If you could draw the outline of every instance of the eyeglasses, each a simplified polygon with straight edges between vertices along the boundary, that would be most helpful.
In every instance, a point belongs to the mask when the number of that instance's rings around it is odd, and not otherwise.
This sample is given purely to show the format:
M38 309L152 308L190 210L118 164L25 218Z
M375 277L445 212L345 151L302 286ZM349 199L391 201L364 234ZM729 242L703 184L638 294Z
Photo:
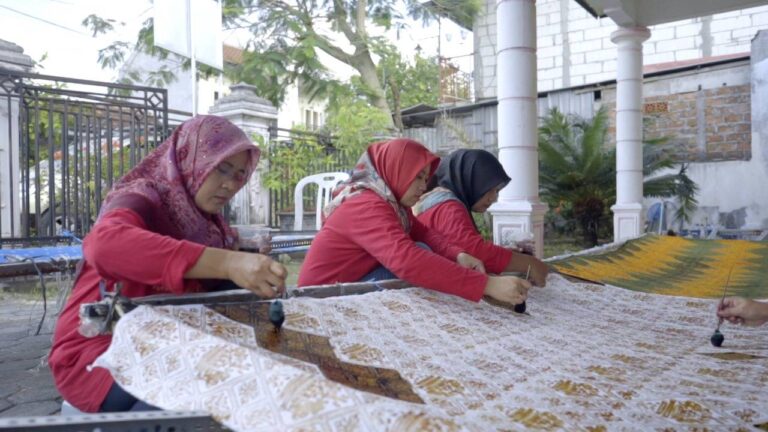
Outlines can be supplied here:
M238 170L228 164L221 164L216 166L215 170L222 179L233 181L240 184L244 183L247 177L246 173L242 170Z

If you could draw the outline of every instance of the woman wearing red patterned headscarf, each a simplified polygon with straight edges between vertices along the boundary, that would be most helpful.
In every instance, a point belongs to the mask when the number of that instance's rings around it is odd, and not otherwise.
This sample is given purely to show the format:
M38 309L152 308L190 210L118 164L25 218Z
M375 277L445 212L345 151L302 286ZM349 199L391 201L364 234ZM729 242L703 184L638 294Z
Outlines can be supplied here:
M413 217L409 209L425 191L427 181L437 167L440 160L419 143L408 139L396 139L371 145L359 160L350 178L335 189L333 199L324 211L325 223L312 243L301 269L298 282L298 286L395 278L400 278L418 286L478 301L486 294L503 301L516 304L524 302L530 284L526 281L512 277L487 276L481 262L449 242L436 231L428 229ZM425 243L431 250L420 247L417 242Z
M198 116L178 126L171 136L114 185L104 201L97 222L83 242L83 259L69 300L57 322L49 363L58 389L66 401L85 412L143 410L154 408L124 392L104 368L87 368L111 343L111 335L101 335L88 338L79 333L79 309L81 304L98 302L101 298L99 284L105 285L106 291L113 291L116 283L122 284L121 295L135 297L164 293L178 294L205 291L224 280L229 280L264 297L271 298L284 289L286 268L263 255L235 251L236 235L224 221L220 211L246 182L258 163L260 151L240 129L225 119L213 116Z

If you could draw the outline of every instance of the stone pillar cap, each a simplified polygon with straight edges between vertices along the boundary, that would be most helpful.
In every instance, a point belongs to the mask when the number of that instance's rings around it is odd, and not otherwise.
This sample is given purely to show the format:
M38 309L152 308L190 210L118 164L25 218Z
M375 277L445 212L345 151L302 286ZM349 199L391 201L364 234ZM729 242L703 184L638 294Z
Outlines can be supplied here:
M33 68L35 64L31 57L23 53L24 52L23 48L16 44L5 40L0 39L0 67L17 71L30 72Z
M209 111L212 114L216 114L228 112L247 112L253 115L272 117L277 115L277 108L268 100L257 95L255 86L243 82L230 86L231 93L218 99Z
M629 27L622 27L617 30L611 33L610 37L612 42L617 43L624 40L628 40L632 41L643 42L650 38L651 34L650 30L646 27L641 26Z

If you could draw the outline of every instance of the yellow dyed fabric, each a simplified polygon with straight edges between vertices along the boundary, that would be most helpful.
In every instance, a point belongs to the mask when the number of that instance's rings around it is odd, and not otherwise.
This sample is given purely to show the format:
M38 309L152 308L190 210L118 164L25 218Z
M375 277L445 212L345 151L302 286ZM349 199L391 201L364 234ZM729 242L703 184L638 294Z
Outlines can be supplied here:
M730 271L731 273L727 294L758 298L768 297L768 243L737 240L701 240L664 236L646 236L639 239L629 241L617 250L597 255L571 257L551 263L558 272L585 280L618 286L633 290L659 294L706 298L721 297Z

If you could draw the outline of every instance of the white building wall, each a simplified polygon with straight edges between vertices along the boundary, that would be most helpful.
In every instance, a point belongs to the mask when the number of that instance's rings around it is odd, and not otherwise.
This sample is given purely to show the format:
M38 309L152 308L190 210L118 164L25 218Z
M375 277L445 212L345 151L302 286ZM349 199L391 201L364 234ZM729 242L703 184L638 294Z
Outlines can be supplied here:
M278 127L284 129L290 129L301 122L301 106L300 106L298 86L293 85L286 89L286 90L283 102L278 109Z
M689 176L700 186L698 219L693 222L703 225L723 224L722 217L724 213L737 214L742 228L751 229L768 229L768 141L768 107L765 102L768 98L768 34L764 31L753 40L751 53L750 78L751 83L752 155L750 161L691 164ZM738 74L732 74L729 78L735 81L741 78Z
M121 79L129 71L134 71L139 73L142 79L146 78L149 71L158 71L164 66L174 73L175 79L165 86L168 97L168 109L192 113L192 89L191 70L183 70L181 64L171 59L162 60L144 53L134 52L131 57L121 69ZM214 77L198 80L197 95L198 102L197 107L197 112L202 114L207 113L214 103L218 92L219 97L228 93L230 83L214 75ZM142 82L137 82L136 85L147 85Z
M306 116L305 114L306 110L318 113L319 119L318 126L322 126L325 122L326 117L327 101L323 100L317 100L309 101L309 98L299 93L298 85L293 84L287 88L283 102L279 108L278 121L278 127L282 129L290 129L296 127L305 127L310 130L312 129L311 125L305 125Z
M768 115L768 109L760 102L766 93L765 80L760 78L768 75L768 62L762 61L751 66L747 64L735 66L709 68L699 71L689 71L670 76L650 78L646 80L643 91L644 97L652 97L714 89L724 86L740 86L752 83L752 106L753 114L751 156L750 160L740 161L697 162L689 164L688 175L700 188L697 197L699 204L688 227L725 225L726 215L737 214L743 216L743 223L737 227L747 229L768 228L768 188L759 186L768 184L768 145L762 132L765 128L760 120ZM661 201L657 198L646 198L644 203L646 209L653 203ZM664 172L658 175L674 173L677 169ZM679 224L675 223L672 228L677 229Z
M587 13L582 7L572 0L537 0L538 90L544 91L616 79L616 47L610 40L610 33L616 29L615 23L607 18L598 20ZM768 5L659 25L650 27L652 37L643 44L644 65L682 61L706 57L749 52L751 41L759 29L768 29ZM478 100L496 97L496 54L495 0L484 0L485 6L475 24L475 89Z

